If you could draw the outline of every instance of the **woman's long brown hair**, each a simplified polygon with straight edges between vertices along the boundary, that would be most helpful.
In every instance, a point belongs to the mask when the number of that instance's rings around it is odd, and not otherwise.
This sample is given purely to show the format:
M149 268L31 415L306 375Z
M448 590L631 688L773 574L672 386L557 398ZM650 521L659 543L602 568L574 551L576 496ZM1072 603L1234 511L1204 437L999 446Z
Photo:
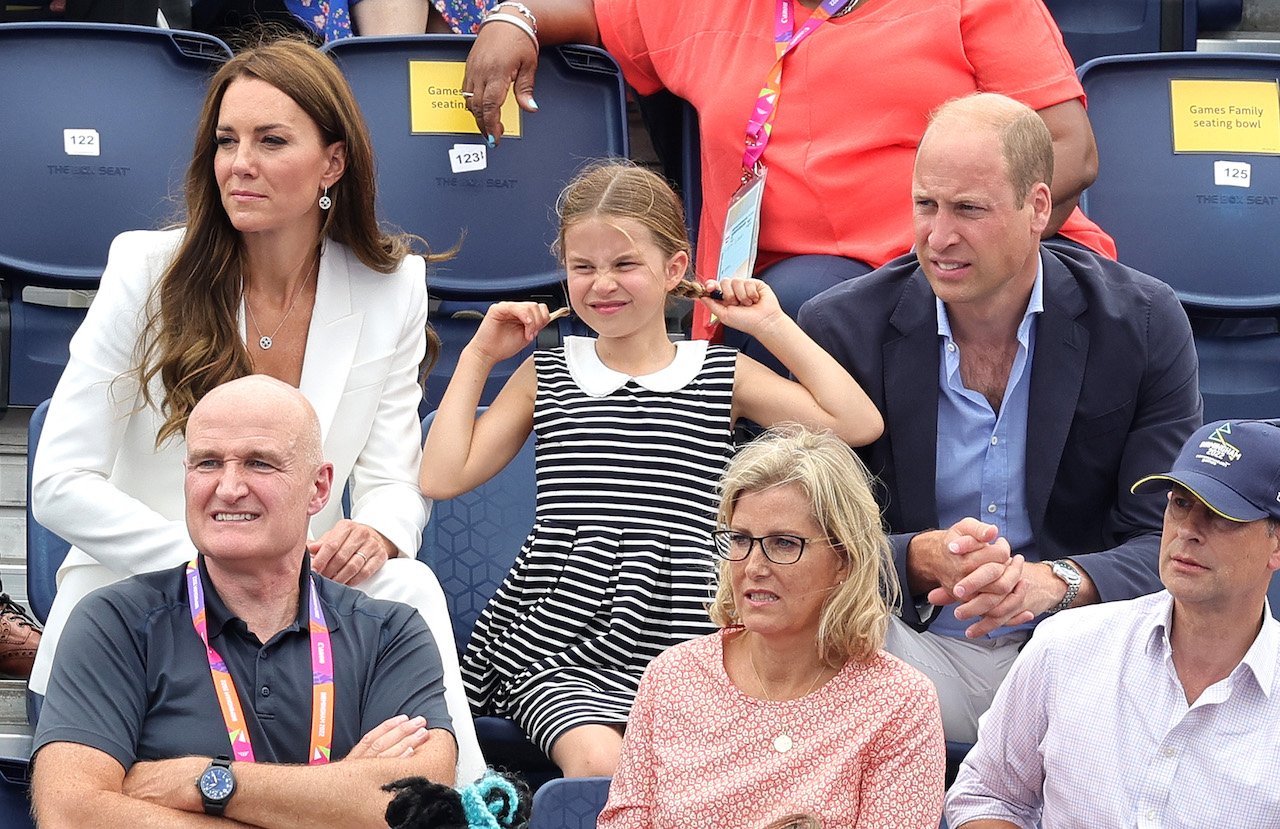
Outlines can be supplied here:
M375 168L368 130L350 88L332 60L301 39L283 38L244 50L220 68L211 81L197 125L194 150L185 181L186 231L174 258L151 293L143 336L138 346L136 375L146 404L156 406L149 383L158 376L166 393L158 405L165 418L156 438L156 446L183 431L192 408L211 388L252 372L251 360L237 328L242 287L241 242L224 209L214 175L215 134L223 96L232 82L241 77L257 77L288 95L316 122L325 143L346 142L346 170L329 191L334 206L326 212L317 249L326 237L348 246L364 265L383 274L394 272L411 249L415 236L385 233L378 225L375 210ZM439 356L439 340L428 325L425 373ZM444 258L427 254L428 261Z

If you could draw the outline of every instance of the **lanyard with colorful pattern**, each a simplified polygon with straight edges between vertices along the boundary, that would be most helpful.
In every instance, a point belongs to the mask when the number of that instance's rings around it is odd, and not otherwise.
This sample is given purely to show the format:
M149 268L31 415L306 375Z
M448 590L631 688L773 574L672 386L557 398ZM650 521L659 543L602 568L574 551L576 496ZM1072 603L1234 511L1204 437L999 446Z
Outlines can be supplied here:
M743 159L743 166L748 175L753 174L768 142L780 92L783 61L785 56L835 13L849 4L848 0L824 0L798 31L794 31L794 11L793 0L776 0L775 39L776 59L766 78L755 107L746 129L746 148Z
M312 719L309 764L315 765L329 763L331 754L334 700L332 653L329 630L312 578L308 575L309 628L313 687ZM189 602L194 628L206 648L214 688L222 711L233 753L233 759L242 762L254 762L254 755L247 726L236 687L224 660L208 643L207 618L203 587L198 568L197 560L193 559L186 567Z

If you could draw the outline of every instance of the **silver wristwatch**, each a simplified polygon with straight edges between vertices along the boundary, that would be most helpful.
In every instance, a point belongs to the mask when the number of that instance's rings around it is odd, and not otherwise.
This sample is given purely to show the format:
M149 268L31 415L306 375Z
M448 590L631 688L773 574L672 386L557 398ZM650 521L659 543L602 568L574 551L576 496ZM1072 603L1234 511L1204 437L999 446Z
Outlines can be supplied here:
M1046 562L1050 567L1054 575L1066 583L1067 589L1062 601L1048 611L1048 614L1054 614L1069 608L1079 593L1081 582L1081 574L1074 564L1067 559Z

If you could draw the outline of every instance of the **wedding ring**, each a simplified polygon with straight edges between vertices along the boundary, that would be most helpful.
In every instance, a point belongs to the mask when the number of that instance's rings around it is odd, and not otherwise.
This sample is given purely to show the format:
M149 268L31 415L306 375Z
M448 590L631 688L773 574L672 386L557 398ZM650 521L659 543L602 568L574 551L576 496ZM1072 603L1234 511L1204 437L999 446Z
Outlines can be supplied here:
M360 551L355 551L352 555L360 556L363 561L367 561L367 555Z
M475 93L469 92L464 91L460 93L462 97L467 98L473 97Z

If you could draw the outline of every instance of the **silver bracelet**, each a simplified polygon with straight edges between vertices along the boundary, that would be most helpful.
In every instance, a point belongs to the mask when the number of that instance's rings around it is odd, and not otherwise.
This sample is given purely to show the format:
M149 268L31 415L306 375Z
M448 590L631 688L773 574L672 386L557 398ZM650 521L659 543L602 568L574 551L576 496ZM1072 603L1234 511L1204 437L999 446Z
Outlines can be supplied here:
M486 15L500 12L501 6L510 6L514 8L527 18L536 35L538 30L538 26L536 17L530 9L524 4L516 0L501 0L486 12Z
M526 20L516 15L497 12L491 12L480 22L480 29L492 22L505 22L514 25L526 33L533 43L535 50L540 50L540 45L536 33Z

